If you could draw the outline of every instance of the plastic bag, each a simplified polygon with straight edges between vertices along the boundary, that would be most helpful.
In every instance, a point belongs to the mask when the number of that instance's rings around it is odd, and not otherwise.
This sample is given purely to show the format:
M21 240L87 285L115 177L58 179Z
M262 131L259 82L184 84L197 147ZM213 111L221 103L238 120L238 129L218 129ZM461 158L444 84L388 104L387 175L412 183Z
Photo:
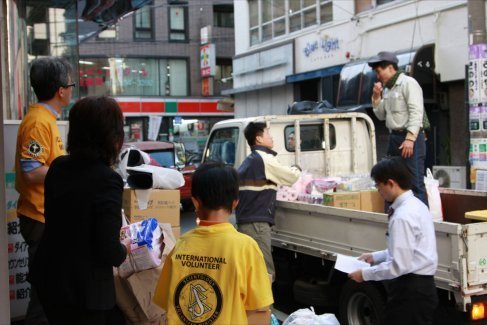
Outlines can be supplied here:
M119 156L120 162L119 167L119 171L123 179L127 179L128 175L127 171L127 167L131 167L138 166L144 164L149 164L151 159L149 154L137 149L133 148L127 148L122 150Z
M184 186L185 182L184 177L179 171L172 169L144 164L136 167L125 167L128 174L127 182L130 187L136 189L147 189L151 188L168 189L175 189Z
M428 203L430 212L432 215L434 221L443 221L442 205L441 200L439 189L439 180L434 179L430 169L428 168L426 172L426 176L424 177L424 181L427 194Z
M149 219L134 223L122 228L120 239L131 238L132 243L131 251L127 258L119 267L119 274L124 278L136 272L157 267L161 264L162 261L161 242L165 239L162 231L158 224L156 219L151 218Z
M338 321L334 314L328 314L316 315L312 306L310 309L300 309L294 312L288 316L282 325L306 325L310 324L319 325L339 325Z

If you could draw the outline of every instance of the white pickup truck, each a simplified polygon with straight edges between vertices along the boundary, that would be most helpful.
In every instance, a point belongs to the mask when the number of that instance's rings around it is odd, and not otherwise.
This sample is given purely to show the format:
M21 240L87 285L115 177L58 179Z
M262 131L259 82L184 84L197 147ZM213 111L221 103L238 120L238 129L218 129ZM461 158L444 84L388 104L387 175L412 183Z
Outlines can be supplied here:
M295 305L331 308L338 312L341 324L380 324L385 302L385 291L381 282L370 282L359 284L347 279L346 274L334 270L336 253L357 256L363 253L384 249L386 244L387 218L385 214L325 206L300 202L277 201L276 206L276 218L272 236L273 254L276 267L276 280L273 287L277 308L283 300L292 301ZM272 116L226 120L215 124L206 144L203 160L220 160L237 168L251 151L242 132L250 121L266 122L274 139L274 148L281 163L298 166L317 175L334 176L354 174L368 174L376 161L375 130L372 120L364 113ZM435 315L435 324L461 324L476 318L481 319L487 316L487 222L472 222L464 217L466 211L487 209L487 193L467 190L441 189L445 222L435 222L439 261L435 279L441 303ZM295 146L286 141L292 132L295 136Z

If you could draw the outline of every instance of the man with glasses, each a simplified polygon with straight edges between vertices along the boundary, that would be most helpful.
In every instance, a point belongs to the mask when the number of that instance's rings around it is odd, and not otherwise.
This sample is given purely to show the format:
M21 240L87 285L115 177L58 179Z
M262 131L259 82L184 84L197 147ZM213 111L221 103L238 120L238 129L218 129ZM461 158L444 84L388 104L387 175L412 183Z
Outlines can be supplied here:
M400 157L393 157L379 162L371 169L371 178L375 181L377 189L386 202L391 204L388 213L387 249L370 253L363 254L357 259L362 260L372 265L349 273L349 278L359 283L365 281L383 281L387 294L387 301L384 312L384 320L379 322L383 324L408 325L412 324L421 325L432 324L435 309L438 304L438 299L434 277L438 264L435 231L432 216L427 207L418 198L413 195L411 177L408 169Z
M30 72L31 85L38 99L38 103L30 105L18 129L15 160L16 182L16 189L20 194L17 207L17 214L19 218L20 231L28 247L29 269L44 231L44 180L51 163L56 157L66 154L56 121L57 117L70 102L75 85L72 81L72 67L65 59L51 57L33 60ZM31 298L27 309L25 324L48 324L40 303L38 299L36 289L31 287Z

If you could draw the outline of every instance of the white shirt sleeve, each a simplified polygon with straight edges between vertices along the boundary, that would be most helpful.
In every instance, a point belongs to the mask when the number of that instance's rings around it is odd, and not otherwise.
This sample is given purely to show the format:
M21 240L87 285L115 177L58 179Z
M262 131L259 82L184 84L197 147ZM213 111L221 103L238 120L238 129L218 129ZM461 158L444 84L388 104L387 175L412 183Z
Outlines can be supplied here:
M374 262L374 265L376 265L381 263L387 260L388 256L389 256L387 248L386 250L380 251L379 251L372 253L373 258Z

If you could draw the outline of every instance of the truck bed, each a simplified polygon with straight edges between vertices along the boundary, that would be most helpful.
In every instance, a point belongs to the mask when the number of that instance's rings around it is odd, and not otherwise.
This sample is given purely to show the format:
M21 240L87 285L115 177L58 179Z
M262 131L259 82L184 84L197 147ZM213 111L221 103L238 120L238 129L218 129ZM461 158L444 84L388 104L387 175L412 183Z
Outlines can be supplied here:
M382 250L386 247L387 215L382 213L377 213L339 208L301 202L293 202L277 201L275 224L272 235L272 245L278 247L321 258L334 261L337 254L357 256L365 252ZM466 218L459 218L461 206L457 201L463 201L472 194L454 190L443 194L446 207L445 211L455 211L455 218L463 222L435 222L438 254L438 268L435 276L436 286L454 293L457 302L462 305L465 312L472 295L482 295L487 293L484 287L487 282L487 265L480 261L487 255L487 222L480 222L470 223ZM475 204L486 206L485 196L475 194L467 208L473 211Z

